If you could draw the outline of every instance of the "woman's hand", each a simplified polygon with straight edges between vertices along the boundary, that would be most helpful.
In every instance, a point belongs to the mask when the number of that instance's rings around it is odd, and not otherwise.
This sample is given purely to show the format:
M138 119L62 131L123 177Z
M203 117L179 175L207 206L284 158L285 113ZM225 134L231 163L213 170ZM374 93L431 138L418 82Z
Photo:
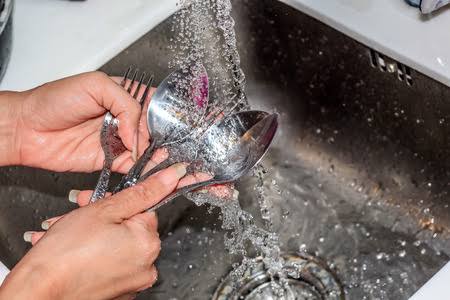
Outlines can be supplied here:
M155 214L140 213L157 203L174 190L186 172L186 165L178 164L156 174L144 182L117 194L71 212L52 226L41 239L14 268L0 289L0 299L111 299L124 295L131 295L152 286L157 276L156 270L153 264L160 250L160 243L157 231L157 222Z
M66 171L89 172L101 169L104 157L100 142L100 131L105 113L109 110L119 121L119 134L124 144L128 150L115 160L112 170L124 173L131 167L134 159L139 151L136 147L136 142L139 138L141 150L146 147L148 140L148 132L145 127L145 122L138 122L141 118L145 121L145 116L141 114L140 104L112 79L103 73L99 72L91 72L48 83L33 90L14 94L22 100L15 101L17 107L14 111L17 120L15 128L15 139L14 143L17 163L23 165L42 168L62 172ZM143 123L142 130L138 130L138 123ZM15 93L8 93L9 98Z

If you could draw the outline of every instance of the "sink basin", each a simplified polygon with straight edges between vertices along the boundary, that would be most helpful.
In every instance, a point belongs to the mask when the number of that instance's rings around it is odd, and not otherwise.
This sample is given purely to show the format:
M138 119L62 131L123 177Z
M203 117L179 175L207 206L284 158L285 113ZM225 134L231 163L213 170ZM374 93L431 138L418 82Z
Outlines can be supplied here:
M391 73L373 65L374 51L331 28L280 2L273 0L234 1L234 14L242 64L247 77L247 95L253 108L279 112L281 124L278 137L263 163L268 171L266 178L266 199L272 203L272 229L280 233L283 251L287 253L306 252L325 261L338 277L346 292L346 299L407 299L449 260L450 238L450 219L448 203L450 188L450 89L413 70L408 70L409 80L399 80L403 66L394 62L395 70ZM160 277L155 287L139 295L138 299L209 299L238 258L230 255L224 249L224 236L218 209L196 206L185 199L180 199L159 210L163 250L158 262ZM1 169L0 183L0 260L12 268L28 249L22 238L23 231L39 227L41 221L74 208L66 199L70 188L93 188L98 174L59 174L26 168L11 167ZM157 83L168 74L170 29L174 18L169 18L104 66L102 70L111 74L121 74L131 64L154 73ZM242 207L253 214L257 222L262 223L254 189L256 179L247 176L237 184Z

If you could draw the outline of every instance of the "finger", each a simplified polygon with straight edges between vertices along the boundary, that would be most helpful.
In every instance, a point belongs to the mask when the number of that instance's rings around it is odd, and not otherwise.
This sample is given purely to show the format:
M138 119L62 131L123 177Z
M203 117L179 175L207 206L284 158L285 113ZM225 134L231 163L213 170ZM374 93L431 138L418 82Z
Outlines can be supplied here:
M137 294L135 293L129 293L131 294L127 294L113 299L114 300L132 300L136 298Z
M76 190L71 190L69 194L69 201L73 203L77 204L81 207L88 205L90 203L90 199L92 195L93 191L91 190L82 190L84 191ZM110 196L113 194L109 192L105 193L105 198Z
M142 137L142 144L140 140L139 148L141 152L139 153L143 153L143 152L148 145L148 143L150 140L150 134L147 123L147 113L151 98L156 90L157 89L151 88L146 99L145 99L143 104L141 116L139 129L140 133L141 133L140 138Z
M153 206L161 201L175 189L179 181L186 173L186 164L177 164L157 173L146 180L107 199L94 203L94 205L100 206L100 211L104 213L113 220L120 223L124 220L128 219L135 215L139 214Z
M131 152L125 152L116 159L113 164L112 170L119 173L126 174L131 168L135 163L131 157ZM167 159L168 155L167 150L163 149L157 149L150 160L147 165L144 169L143 173L151 169L166 159Z
M229 184L225 185L214 185L206 188L205 190L211 194L219 198L224 199L231 199L234 197L234 193L238 191L234 189L232 185L227 185Z
M144 100L143 111L146 112L150 101L153 94L156 90L156 88L152 87L150 87L150 89L148 93L146 98ZM141 86L136 98L140 100L142 97L144 93L147 86L146 85L147 82L144 80L143 84ZM109 77L118 85L122 84L123 78L124 77L114 76ZM134 96L135 93L138 86L138 84L136 80L133 85L129 94ZM132 83L130 79L127 78L125 82L124 89L124 90L128 90L128 89ZM149 78L148 76L147 79Z
M215 196L220 198L227 199L232 198L234 191L233 185L226 184L228 185L214 185L203 188L198 192L209 193ZM204 173L194 173L196 174L185 176L179 183L178 188L204 181L211 179L212 177L211 175Z
M124 144L129 150L133 150L133 144L138 131L138 120L140 119L141 113L140 105L128 93L105 74L100 72L93 72L85 74L88 79L85 83L87 89L92 95L92 97L98 105L111 112L119 121L118 132Z
M47 230L63 217L64 216L58 216L46 220L41 223L41 227L43 230Z
M143 276L144 283L143 284L138 290L140 292L145 290L153 286L156 281L157 281L158 277L158 273L156 267L153 265L150 269L148 273Z
M140 117L138 129L139 134L138 141L139 139L138 150L138 154L141 155L148 146L150 138L147 123L147 112L150 101L152 96L156 89L151 87L144 101ZM135 100L141 100L146 89L146 85L142 84ZM123 80L123 77L111 77L113 81L117 83L117 84L121 84ZM135 82L132 86L130 93L132 95L134 95L138 86L139 85ZM130 79L127 79L125 83L125 89L127 89L132 83Z
M151 160L148 162L146 166L143 170L142 174L144 174L167 159L169 156L167 149L163 148L158 148L160 149L156 149L153 155Z
M157 231L158 227L158 220L157 216L155 212L144 212L133 217L132 220L134 220L140 222L144 225L151 231Z
M45 232L38 232L32 231L28 231L24 233L23 237L24 241L30 243L34 246L45 234Z
M133 155L131 151L126 151L120 155L113 161L112 170L113 172L117 172L125 175L134 164L135 162L133 158Z
M206 181L212 178L212 176L208 174L204 173L196 173L186 176L181 180L180 180L179 184L177 188L180 188L185 186L194 184L200 182Z

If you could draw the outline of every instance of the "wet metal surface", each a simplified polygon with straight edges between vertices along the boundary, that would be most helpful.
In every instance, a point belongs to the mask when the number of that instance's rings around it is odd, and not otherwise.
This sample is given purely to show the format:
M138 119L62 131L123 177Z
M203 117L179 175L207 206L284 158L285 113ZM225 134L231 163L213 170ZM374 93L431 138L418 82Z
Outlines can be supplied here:
M283 252L309 252L327 262L344 286L348 299L407 299L449 260L450 238L449 194L450 190L450 89L410 69L413 85L407 85L388 72L382 72L371 65L369 49L334 30L281 3L267 0L235 0L234 10L241 57L248 84L248 97L253 108L280 112L280 133L264 163L269 171L266 180L266 197L273 202L273 227L281 234ZM159 211L163 250L158 262L160 277L156 286L140 295L138 299L209 299L237 259L224 252L220 215L216 209L197 207L182 198ZM37 229L44 218L60 214L74 207L65 199L71 188L93 188L96 176L58 174L22 168L3 168L0 177L0 257L11 268L27 250L21 237L24 230ZM171 24L169 19L146 35L102 69L112 74L119 74L131 64L153 72L158 84L168 72L168 50ZM259 215L254 192L255 178L247 177L238 184L242 206L255 215Z
M283 256L288 276L286 280L290 289L286 290L276 281L272 281L270 274L267 274L262 258L255 267L249 267L240 278L236 278L236 274L230 273L220 285L213 296L212 300L234 300L245 299L249 300L260 299L272 300L273 299L279 299L279 293L284 294L287 299L304 300L320 299L325 300L345 300L344 292L336 277L323 262L321 262L314 258L295 254L287 254Z

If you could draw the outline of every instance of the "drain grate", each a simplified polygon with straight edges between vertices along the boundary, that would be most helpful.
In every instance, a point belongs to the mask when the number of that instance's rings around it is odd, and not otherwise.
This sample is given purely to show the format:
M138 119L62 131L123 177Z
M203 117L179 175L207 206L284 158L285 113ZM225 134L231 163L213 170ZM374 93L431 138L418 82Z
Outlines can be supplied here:
M406 82L408 86L413 86L413 79L411 69L407 66L388 57L370 48L370 59L372 67L376 68L383 72L392 73L396 74L399 81Z
M276 280L271 280L270 276L267 272L261 258L257 258L257 264L246 270L241 278L237 278L231 273L225 278L216 291L212 300L269 300L273 299L318 300L345 300L344 292L337 278L334 274L326 265L316 258L311 256L286 254L283 257L285 261L284 268L289 276L287 280L289 289L282 287L281 283ZM284 297L276 293L280 290L284 291Z

